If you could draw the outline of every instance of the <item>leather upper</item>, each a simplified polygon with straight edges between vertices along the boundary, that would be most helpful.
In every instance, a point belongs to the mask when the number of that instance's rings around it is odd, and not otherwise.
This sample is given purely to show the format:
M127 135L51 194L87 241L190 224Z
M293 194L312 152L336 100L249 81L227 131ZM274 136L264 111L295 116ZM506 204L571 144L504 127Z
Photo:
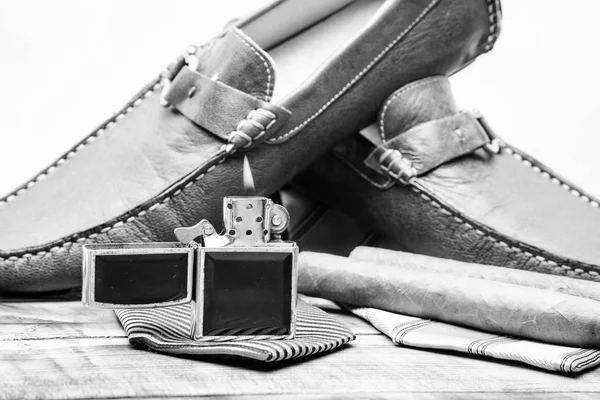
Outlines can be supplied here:
M495 135L483 117L459 111L454 102L447 77L434 77L418 81L399 90L385 103L380 116L381 144L354 138L340 147L362 146L369 156L361 159L338 149L332 154L318 161L300 180L307 187L310 179L320 181L314 191L368 223L373 229L394 239L409 251L442 257L579 277L597 280L600 272L600 211L596 200L525 153L507 144ZM401 180L384 167L387 160L380 156L386 149L393 149L415 168L410 177ZM387 185L358 172L367 169L375 172L386 182L391 179L395 184ZM326 189L336 181L335 192Z
M173 228L192 225L204 217L219 226L222 196L245 194L241 177L243 155L249 156L258 195L270 194L288 181L318 156L376 118L379 106L395 87L428 75L455 72L492 47L498 33L499 7L496 1L446 0L389 0L361 31L329 59L295 91L276 104L270 102L275 85L275 66L270 56L239 29L230 29L193 52L197 64L177 58L167 72L144 88L116 114L40 174L0 201L0 291L37 291L61 289L81 285L81 246L86 243L161 241L174 241ZM166 82L171 86L163 93Z

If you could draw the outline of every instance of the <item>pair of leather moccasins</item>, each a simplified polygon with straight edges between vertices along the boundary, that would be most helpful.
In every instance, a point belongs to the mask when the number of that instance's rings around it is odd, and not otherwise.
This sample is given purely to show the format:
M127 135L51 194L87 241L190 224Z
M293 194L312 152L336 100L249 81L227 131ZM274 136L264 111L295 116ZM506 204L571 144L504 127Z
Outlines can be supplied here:
M28 182L0 200L0 292L24 293L62 290L81 286L82 245L92 243L155 241L174 241L173 228L193 225L203 218L219 222L223 196L245 195L241 176L244 156L250 160L257 194L269 196L291 182L294 188L280 193L295 221L290 234L308 249L344 254L357 244L366 243L448 258L598 279L600 256L597 237L590 234L600 224L597 201L496 136L480 114L457 110L447 78L492 48L498 36L501 12L498 0L447 0L327 1L317 7L306 7L298 0L281 0L238 22L209 42L188 48L117 113ZM335 209L297 195L302 192L323 200Z

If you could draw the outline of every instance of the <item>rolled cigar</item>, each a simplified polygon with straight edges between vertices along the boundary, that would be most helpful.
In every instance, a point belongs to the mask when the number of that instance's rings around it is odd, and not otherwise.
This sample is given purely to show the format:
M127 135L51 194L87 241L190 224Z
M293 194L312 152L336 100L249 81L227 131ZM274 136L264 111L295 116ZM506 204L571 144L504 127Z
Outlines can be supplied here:
M463 276L508 283L553 291L600 301L600 283L578 279L509 268L463 262L391 250L361 246L352 251L349 258L375 263L392 265L404 269L421 270L451 274L455 276Z
M373 263L320 253L302 252L299 258L298 290L302 293L356 306L371 307L470 327L494 333L518 336L561 345L600 348L600 302L557 292L507 283L421 270L399 269L394 266Z

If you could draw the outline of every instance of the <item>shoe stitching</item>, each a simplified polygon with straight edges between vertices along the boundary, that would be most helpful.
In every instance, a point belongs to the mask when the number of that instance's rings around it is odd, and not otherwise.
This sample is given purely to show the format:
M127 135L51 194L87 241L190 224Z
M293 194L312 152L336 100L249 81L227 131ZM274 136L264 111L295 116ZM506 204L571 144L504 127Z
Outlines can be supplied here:
M548 179L553 183L561 187L587 203L592 207L597 209L600 208L600 203L581 191L574 188L547 170L541 165L535 162L535 160L521 153L513 148L509 145L501 141L500 144L500 150L511 156L525 166L540 174L544 178ZM432 78L425 81L417 81L397 91L386 103L383 108L380 119L380 131L383 142L386 143L384 127L384 117L388 108L396 97L403 94L409 90L414 89L439 78Z
M143 101L149 97L161 86L156 78L154 85L149 90L145 91L125 105L122 110L97 129L87 136L84 140L74 147L65 155L56 161L49 167L41 173L36 176L19 189L11 193L4 198L0 200L0 206L13 200L33 187L37 183L45 179L49 175L84 148L89 145L98 138L103 136L107 131L114 127L117 122L121 120L135 108L142 104Z
M543 177L550 180L553 183L568 191L573 195L581 199L586 202L592 207L598 209L600 205L597 201L593 200L587 195L578 190L575 189L565 182L544 169L544 167L538 164L532 159L527 156L522 154L507 144L501 144L501 150L510 155L515 159L521 162L521 164L532 169Z
M22 194L28 189L34 186L36 182L43 179L57 168L98 137L102 135L118 121L123 118L146 99L152 95L161 86L157 79L151 89L145 92L129 103L116 115L100 128L90 134L85 140L75 147L65 156L58 160L44 172L38 175L19 190L0 200L0 206ZM320 109L301 124L284 135L268 140L277 141L294 133L309 123L326 109L369 71L373 66L380 59L412 29L431 10L438 0L432 0L428 5L404 31L382 50L379 54ZM148 211L152 211L169 201L197 181L216 168L215 164L186 185L161 201L149 207ZM257 55L263 62L267 71L267 88L266 92L267 102L270 98L271 75L269 65L261 54L256 51L250 44L234 31L237 37ZM494 33L497 28L498 15L492 11L494 7L491 3L495 0L488 0L488 8L490 23L490 35L488 39L488 44L493 47ZM96 237L98 233L94 233L85 238L79 238L75 241L66 242L59 246L54 246L48 251L37 252L35 256L42 256L48 253L54 253L74 243L82 243L88 238ZM124 221L119 221L112 226L103 228L100 232L104 233L131 222L137 218L133 216ZM21 258L31 258L35 254L27 253L20 257L10 256L7 260L15 261ZM138 212L137 217L145 216L146 210ZM486 235L491 240L501 242L493 237ZM593 207L598 207L598 203L594 201L590 203L597 204ZM474 229L471 225L465 222L470 229ZM567 266L561 266L565 269L572 269ZM586 200L591 201L587 196L583 196ZM542 257L538 256L535 258L546 260ZM224 163L224 158L217 163ZM579 271L585 272L575 268L575 272ZM386 105L394 99L392 97ZM429 197L423 194L424 199ZM577 192L573 188L571 192ZM597 274L593 270L589 272ZM0 261L6 260L1 257ZM563 183L562 186L569 186ZM528 252L523 252L530 255Z
M487 0L488 8L487 6L489 23L489 33L485 47L485 51L491 51L499 35L500 21L500 17L498 0ZM426 81L417 81L396 91L389 99L384 106L380 118L380 131L384 144L386 141L384 127L384 117L388 107L395 98L405 92L425 84L431 80L439 79L436 77L432 78L427 78Z
M132 112L134 108L139 107L147 98L151 97L153 93L162 87L160 83L160 77L157 77L147 85L148 90L143 90L143 92L131 100L122 108L120 112L115 115L104 123L97 129L91 133L77 145L71 148L68 153L53 163L52 165L29 181L22 187L10 193L3 198L0 198L0 207L6 203L14 200L17 196L21 195L34 186L37 182L45 179L47 175L53 172L71 158L98 138L101 137L119 121ZM205 48L214 42L210 41L197 48L197 50Z
M410 25L393 40L372 60L338 92L320 108L299 125L288 132L280 136L274 138L268 139L268 142L278 142L294 134L303 128L322 113L342 95L346 92L368 72L370 71L373 66L391 50L391 48L406 36L425 16L438 2L440 0L432 0L420 14L412 21Z
M463 210L458 207L454 206L458 212L454 212L440 202L428 195L418 188L411 185L410 187L412 191L420 196L424 200L444 214L453 217L454 221L459 224L464 225L470 230L476 233L477 235L482 236L500 245L522 253L530 258L534 258L540 262L554 268L558 267L562 268L565 272L571 270L576 274L588 273L594 279L598 280L599 273L592 270L586 271L579 268L575 268L562 264L539 255L535 255L517 246L512 246L504 241L489 234L480 229L476 228L468 222L463 219L466 218L472 220L476 220ZM427 188L434 196L441 197L437 193L426 185L425 182L418 178L414 178L420 185ZM362 177L365 178L363 174L342 158L336 157L341 161L343 161ZM504 148L510 148L504 144ZM541 171L543 171L541 168L536 166ZM552 176L544 171L549 176ZM523 160L521 156L520 160ZM524 165L528 165L526 162Z
M177 196L209 173L213 171L218 165L223 163L227 157L223 157L205 171L186 184L183 188L177 190L172 194L164 198L159 202L152 205L145 209L140 211L135 215L119 221L110 226L105 227L98 231L91 234L86 237L81 237L73 241L73 240L65 242L60 245L54 246L48 250L40 251L35 253L26 253L20 256L11 256L7 258L0 257L0 261L17 261L20 259L27 259L36 256L44 256L50 253L54 253L63 250L72 245L78 243L80 244L84 242L88 239L97 237L100 234L104 234L115 228L118 228L126 225L163 205L167 203L173 198ZM211 158L215 157L221 152L217 152L208 158Z
M388 109L391 104L397 97L402 95L411 90L430 83L442 79L446 78L443 76L439 76L437 77L432 77L417 81L405 86L393 93L384 105L381 113L379 122L380 128L380 134L382 138L383 143L387 144L385 131L384 122L385 115Z
M570 186L549 172L530 158L521 154L507 144L503 143L500 146L501 150L510 155L517 160L523 165L532 169L544 177L551 180L552 182L568 191L575 196L587 202L592 208L599 208L599 203L591 199L586 195ZM559 266L557 262L550 260L538 255L534 257L530 252L515 246L511 246L507 243L488 234L474 227L460 218L460 214L466 215L468 219L475 220L461 209L457 208L458 214L450 213L454 218L457 223L465 225L476 233L502 245L507 246L528 256L533 257L539 261L544 262L553 267ZM431 82L431 80L416 82L398 91L385 103L380 120L380 130L385 144L385 136L383 123L386 110L393 100L399 95L409 90L425 84ZM425 200L443 211L445 210L444 206L440 203L432 199L417 188L411 185L411 189ZM566 265L560 265L561 268L566 271L571 270L576 274L587 273L592 276L596 277L600 274L595 271L585 271L579 268L574 269ZM425 186L422 180L416 179L420 184Z
M464 219L476 220L459 207L453 206L456 210L456 212L436 199L440 196L434 190L430 188L419 177L414 180L419 183L422 187L426 187L435 197L428 195L416 186L411 185L410 189L424 200L444 214L452 217L456 223L463 225L468 229L485 238L502 246L521 253L530 258L534 258L540 262L554 268L559 267L564 271L560 272L566 275L566 271L572 270L576 275L585 273L589 274L593 279L598 280L599 273L592 270L586 271L580 268L575 268L562 264L539 255L535 255L528 251L516 245L511 245L500 239L495 237L484 231L475 227Z
M268 110L260 107L249 112L247 116L238 123L235 130L228 135L228 143L233 143L236 136L243 142L248 142L243 147L249 147L258 140L263 137L266 132L277 122L277 115ZM249 124L261 130L256 134L248 134L242 129ZM260 122L252 118L257 114L271 121L265 126Z
M485 52L492 50L497 39L499 35L500 23L500 11L499 0L487 0L488 9L489 27L489 33L485 47Z
M99 233L103 234L132 222L137 218L144 216L147 212L152 211L165 204L173 198L177 196L190 187L197 181L201 179L207 174L213 171L217 165L223 163L226 159L226 155L218 161L204 172L183 186L182 188L178 189L169 196L165 197L161 201L150 206L146 209L138 212L136 216L130 216L126 219L122 219L109 226L104 227L97 232L93 233L86 237L80 237L73 241L69 241L65 242L59 246L55 246L46 251L41 251L34 254L32 253L26 253L20 256L11 256L7 258L0 257L0 261L8 260L11 261L16 261L22 258L26 259L35 256L42 256L48 253L54 253L62 249L75 243L82 243L86 241L86 239L96 237ZM238 127L252 117L253 112L260 112L256 110L250 113L247 117L238 124ZM208 158L211 159L218 156L220 152L216 152ZM275 121L274 119L264 130L268 129ZM264 110L268 113L271 114L268 110ZM261 136L264 132L262 130Z
M265 101L268 102L271 100L272 82L271 84L272 78L271 67L262 54L252 45L239 34L236 30L232 30L236 37L250 49L263 63L265 67L267 75L267 81L265 97Z

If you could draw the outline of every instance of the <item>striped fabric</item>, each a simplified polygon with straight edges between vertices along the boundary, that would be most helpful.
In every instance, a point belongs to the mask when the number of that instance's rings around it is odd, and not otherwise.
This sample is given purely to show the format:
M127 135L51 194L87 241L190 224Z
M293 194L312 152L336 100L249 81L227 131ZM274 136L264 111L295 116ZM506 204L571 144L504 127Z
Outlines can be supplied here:
M355 338L351 330L321 310L298 299L297 312L296 338L292 340L279 340L255 338L251 340L233 337L211 338L196 340L190 339L192 309L190 304L154 309L138 309L116 310L116 314L124 328L132 344L142 344L153 350L166 353L201 355L223 355L236 356L268 362L272 362L307 356L331 350L347 343Z
M367 320L377 329L391 338L394 344L423 348L450 350L501 359L521 362L552 371L567 372L579 372L597 366L600 362L600 350L575 348L543 343L497 335L444 323L389 312L370 308L356 308L349 306L347 308L354 314Z

